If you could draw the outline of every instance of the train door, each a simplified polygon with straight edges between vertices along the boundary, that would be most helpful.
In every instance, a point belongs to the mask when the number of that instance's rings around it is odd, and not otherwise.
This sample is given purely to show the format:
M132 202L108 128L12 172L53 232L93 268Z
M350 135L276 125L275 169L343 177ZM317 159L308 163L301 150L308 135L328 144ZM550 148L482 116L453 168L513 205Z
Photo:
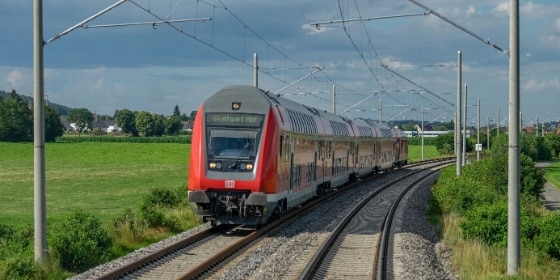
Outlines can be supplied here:
M317 168L317 164L318 154L316 149L314 152L314 159L313 164L314 168L313 173L313 181L317 182L317 175L316 177L317 171L316 172Z
M289 167L290 173L289 171L290 192L297 188L299 184L298 185L300 173L301 174L299 166L295 161L294 157L295 143L295 139L291 139L290 138L288 150L289 148L289 163L290 161Z
M351 154L352 149L353 147L353 143L350 141L347 146L347 154L346 158L345 171L348 172L350 170L349 161ZM351 172L353 172L352 170Z

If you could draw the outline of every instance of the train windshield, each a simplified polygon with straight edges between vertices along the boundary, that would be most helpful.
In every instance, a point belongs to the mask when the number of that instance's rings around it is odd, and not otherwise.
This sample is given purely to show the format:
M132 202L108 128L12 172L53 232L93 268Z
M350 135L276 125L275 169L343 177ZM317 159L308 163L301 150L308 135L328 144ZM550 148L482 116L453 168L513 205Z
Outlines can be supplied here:
M208 128L208 156L214 157L237 158L255 158L257 151L257 147L259 140L260 130L254 129L236 129L214 128Z
M207 113L206 118L208 154L209 158L241 158L254 159L258 150L259 141L264 121L264 115L260 114L236 113Z

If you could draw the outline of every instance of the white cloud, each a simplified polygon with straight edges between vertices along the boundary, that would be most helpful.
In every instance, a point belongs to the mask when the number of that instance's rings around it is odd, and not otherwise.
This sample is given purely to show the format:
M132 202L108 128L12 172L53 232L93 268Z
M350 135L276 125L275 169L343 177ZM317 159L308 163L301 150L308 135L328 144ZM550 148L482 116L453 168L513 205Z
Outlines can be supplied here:
M99 77L96 81L91 87L91 90L100 91L104 90L105 86L105 81L104 77Z
M415 68L415 66L414 65L407 62L400 61L391 56L389 56L382 59L382 63L390 68L394 70L410 70Z
M24 78L24 73L19 70L13 70L6 76L5 80L7 84L12 88L10 89L18 89L21 85L22 82Z
M476 8L472 6L469 6L466 13L467 17L469 17L476 14L477 12Z
M554 48L557 48L560 44L560 36L556 35L544 35L546 36L541 36L539 39L542 43L550 46Z
M509 1L503 1L493 8L492 11L495 14L500 14L504 15L509 14Z
M560 90L560 79L556 78L547 80L541 80L534 78L533 78L524 83L522 88L525 90L534 92L536 91L549 90L551 89L556 90Z

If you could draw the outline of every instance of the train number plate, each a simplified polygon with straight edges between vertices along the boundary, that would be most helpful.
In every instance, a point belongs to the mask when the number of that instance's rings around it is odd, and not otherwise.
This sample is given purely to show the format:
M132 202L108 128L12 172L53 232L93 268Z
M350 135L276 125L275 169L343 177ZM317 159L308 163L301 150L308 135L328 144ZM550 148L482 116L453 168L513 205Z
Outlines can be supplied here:
M225 181L225 188L235 188L235 181L231 180L227 181Z

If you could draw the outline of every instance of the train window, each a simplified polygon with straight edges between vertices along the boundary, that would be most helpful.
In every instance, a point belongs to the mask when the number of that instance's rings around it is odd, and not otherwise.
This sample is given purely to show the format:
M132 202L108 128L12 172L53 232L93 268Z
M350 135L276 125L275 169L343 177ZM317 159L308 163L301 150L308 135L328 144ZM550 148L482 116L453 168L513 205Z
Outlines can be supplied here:
M288 135L286 135L284 141L284 145L285 161L289 161L290 159L290 155L291 151L290 146L290 136Z
M213 128L209 128L208 131L209 138L208 145L208 156L225 157L256 157L257 147L259 142L260 130L248 129L244 130L240 130Z
M279 151L279 156L282 157L283 153L284 137L283 135L280 136Z
M292 165L291 176L291 183L290 185L291 189L297 188L297 187L301 185L301 175L302 165L298 164L294 164Z
M331 158L332 148L332 141L327 141L326 154L327 152L327 158Z
M307 183L310 183L315 181L316 180L316 176L315 170L316 170L314 162L309 162L306 167L307 169L306 175L307 179Z

